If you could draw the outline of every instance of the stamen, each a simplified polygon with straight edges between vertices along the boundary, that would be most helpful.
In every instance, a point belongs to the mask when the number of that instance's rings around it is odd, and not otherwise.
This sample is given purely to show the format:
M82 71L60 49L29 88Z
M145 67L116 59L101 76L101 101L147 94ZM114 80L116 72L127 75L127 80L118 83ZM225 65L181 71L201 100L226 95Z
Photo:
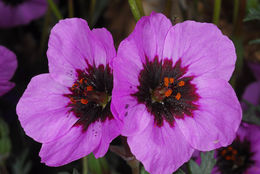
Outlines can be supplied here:
M184 81L180 81L178 84L179 87L180 85L180 87L185 85L185 82Z
M93 91L93 87L91 86L87 86L87 91Z
M83 79L84 78L80 79L79 83L82 84L83 83Z
M227 160L231 160L232 159L231 156L226 156L225 159Z
M169 89L165 92L165 96L168 97L172 94L172 90L170 89Z
M174 78L170 78L170 84L173 84L174 82Z
M233 151L233 149L230 145L227 149L231 151L232 149Z
M224 156L227 152L225 148L222 152L221 150L221 155Z
M182 95L178 92L176 96L174 97L178 100L180 100L181 96Z
M168 87L169 85L169 78L168 77L164 77L164 86Z
M74 105L76 102L71 96L70 100Z
M85 99L81 99L81 103L83 104L87 104L88 102L89 101Z

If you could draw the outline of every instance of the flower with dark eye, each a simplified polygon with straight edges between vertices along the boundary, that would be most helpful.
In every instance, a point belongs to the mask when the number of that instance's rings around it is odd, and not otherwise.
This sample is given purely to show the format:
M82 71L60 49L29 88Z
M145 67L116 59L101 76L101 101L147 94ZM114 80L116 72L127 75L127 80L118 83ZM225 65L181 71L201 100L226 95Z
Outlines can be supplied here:
M257 126L252 125L243 123L238 130L237 135L235 139L232 144L227 147L218 149L216 153L216 157L217 161L216 166L213 171L213 173L219 174L258 174L260 171L260 148L259 150L260 142L260 128Z
M111 65L112 58L116 57L116 52L113 43L112 35L104 28L90 30L85 20L74 18L71 19L61 20L52 30L50 36L47 53L50 73L42 74L37 76L32 79L20 100L17 106L17 113L20 121L25 133L37 141L43 143L40 153L40 156L43 162L50 166L60 166L83 157L92 152L97 157L104 156L108 149L110 142L120 134L121 125L115 118L115 112L112 114L111 98L113 85L113 69Z
M127 141L132 152L135 157L142 162L146 170L153 174L164 174L171 173L176 170L185 162L189 160L194 150L207 151L231 144L234 139L242 117L241 108L235 93L228 81L231 76L235 66L236 57L234 45L216 26L212 24L187 21L172 26L171 22L162 14L152 13L151 15L141 18L136 25L135 29L131 35L120 43L116 60L113 62L114 74L114 88L112 94L112 103L123 122L122 135L127 136Z

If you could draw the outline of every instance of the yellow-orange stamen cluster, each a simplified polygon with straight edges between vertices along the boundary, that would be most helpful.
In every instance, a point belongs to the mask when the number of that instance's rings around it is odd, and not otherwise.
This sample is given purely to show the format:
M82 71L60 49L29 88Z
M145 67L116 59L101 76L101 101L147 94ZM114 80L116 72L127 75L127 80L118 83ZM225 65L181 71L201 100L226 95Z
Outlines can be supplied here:
M81 79L73 84L71 88L72 91L78 90L82 90L82 88L86 88L84 89L86 90L82 91L85 97L80 99L77 99L76 97L76 99L72 97L70 97L70 100L72 104L76 104L77 102L81 102L80 103L85 105L88 104L89 101L87 99L87 93L91 91L93 91L93 87L89 85L87 86L86 87L87 83L87 80L83 78L81 78Z
M171 78L167 77L164 77L164 86L168 88L170 84L173 84L174 82L174 78L170 77ZM167 97L169 97L172 93L173 92L172 89L169 89L165 91L164 95Z

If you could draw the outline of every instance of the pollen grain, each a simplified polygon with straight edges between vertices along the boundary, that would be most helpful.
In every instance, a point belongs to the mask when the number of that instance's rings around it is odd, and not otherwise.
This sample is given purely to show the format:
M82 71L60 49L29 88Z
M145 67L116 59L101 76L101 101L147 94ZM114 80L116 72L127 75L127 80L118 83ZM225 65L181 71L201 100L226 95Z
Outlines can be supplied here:
M81 99L81 103L83 104L87 104L88 102L89 101L85 99Z
M185 85L185 82L184 81L180 81L178 84L179 87L180 85L180 87Z
M178 92L176 96L174 97L178 100L180 100L181 96L182 95Z
M168 97L172 94L172 90L170 89L169 89L165 92L165 96Z

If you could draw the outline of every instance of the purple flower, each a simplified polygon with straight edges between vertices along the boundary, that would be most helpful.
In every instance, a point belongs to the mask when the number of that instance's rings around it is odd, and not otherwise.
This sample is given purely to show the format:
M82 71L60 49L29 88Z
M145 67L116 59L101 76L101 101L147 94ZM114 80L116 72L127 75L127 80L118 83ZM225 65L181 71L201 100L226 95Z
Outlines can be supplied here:
M6 93L11 89L13 88L15 84L9 81L12 77L14 74L17 67L17 63L16 56L13 52L2 46L0 46L0 96L4 95Z
M12 27L20 25L27 24L33 20L43 16L47 9L47 0L0 0L0 26L1 28L5 28Z
M62 20L52 29L50 36L47 53L49 64L49 73L38 75L32 79L20 100L17 106L17 113L22 126L28 136L43 144L39 155L45 164L51 166L60 166L83 157L93 152L96 157L101 157L107 152L110 142L120 134L120 123L115 120L110 110L111 98L113 83L113 79L111 61L116 55L111 34L104 28L90 30L85 20L75 18Z
M236 138L232 144L230 146L223 148L218 149L216 154L217 164L216 162L216 167L214 168L212 173L220 174L259 174L260 172L260 128L257 126L246 124L242 124L238 130Z
M206 23L200 23L192 21L188 21L172 26L171 21L161 14L153 13L149 16L141 18L137 24L133 33L120 44L116 60L113 64L114 70L114 86L112 98L112 103L124 123L122 131L122 135L126 136L131 150L135 157L143 163L146 170L152 174L171 173L181 166L184 162L188 161L195 149L206 151L231 144L241 121L242 114L240 105L234 91L228 82L234 69L236 59L235 50L232 42L225 36L221 32L215 25Z

